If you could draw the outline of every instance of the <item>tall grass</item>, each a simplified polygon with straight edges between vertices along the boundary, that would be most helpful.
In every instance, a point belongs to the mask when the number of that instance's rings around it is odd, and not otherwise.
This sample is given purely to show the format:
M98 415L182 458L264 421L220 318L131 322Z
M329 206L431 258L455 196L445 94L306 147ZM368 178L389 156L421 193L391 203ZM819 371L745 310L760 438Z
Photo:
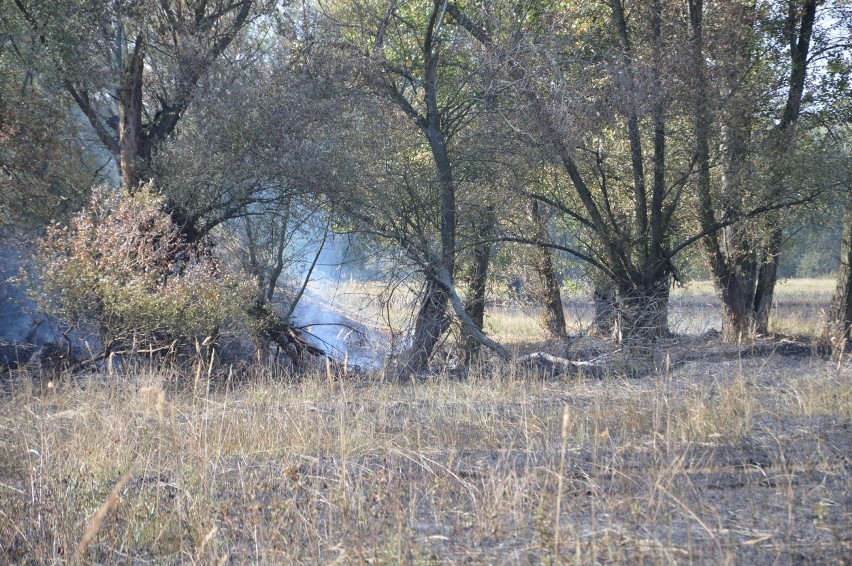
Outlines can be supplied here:
M387 383L377 376L330 379L322 367L315 375L284 383L259 376L247 383L204 372L196 385L192 373L128 369L107 381L101 376L48 381L17 374L0 403L0 562L66 563L78 548L82 562L299 563L596 562L702 563L834 562L850 555L852 484L848 478L852 408L850 368L820 361L773 357L712 364L693 361L640 380L553 379L521 366L487 367L462 382L443 375L416 383Z

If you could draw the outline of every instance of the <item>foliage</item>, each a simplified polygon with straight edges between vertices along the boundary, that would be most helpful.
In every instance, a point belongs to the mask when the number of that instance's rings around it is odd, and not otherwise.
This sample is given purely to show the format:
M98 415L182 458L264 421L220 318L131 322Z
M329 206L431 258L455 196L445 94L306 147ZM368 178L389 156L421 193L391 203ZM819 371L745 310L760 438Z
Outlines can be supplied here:
M150 270L114 268L127 258L103 253L126 227L97 211L114 197L102 196L65 231L52 227L41 263L75 264L48 271L58 291L44 300L72 323L92 326L106 341L163 340L220 331L182 303L193 278L213 280L220 269L203 240L216 237L219 262L242 263L260 302L280 304L280 278L311 246L302 244L323 225L353 233L376 246L374 265L393 265L383 279L417 278L428 288L409 329L423 352L447 329L450 309L463 324L490 293L523 274L528 281L593 278L608 285L627 325L664 337L669 286L674 279L703 277L707 264L734 326L761 328L782 262L805 253L789 253L793 225L813 225L801 216L805 204L826 211L822 226L835 226L828 198L846 156L831 150L832 134L849 118L849 3L845 0L773 0L759 3L652 0L533 2L376 2L286 3L273 0L143 0L106 2L22 0L0 5L0 224L41 230L48 220L63 221L83 206L90 186L110 179L131 191L150 178L160 192L158 220L148 219L158 236L116 246L149 245L130 255L156 263ZM828 254L810 254L804 265L821 269ZM114 221L112 239L94 232Z
M147 185L131 195L104 187L94 189L89 206L76 215L67 226L53 224L38 244L33 270L40 285L36 298L41 308L73 327L96 333L103 343L104 353L134 344L151 347L202 340L242 328L245 308L252 293L251 285L228 273L205 244L187 244L164 209L164 198Z
M102 160L85 145L71 141L79 132L81 124L70 110L69 104L57 103L47 94L26 56L34 56L26 42L14 37L5 24L0 20L0 135L0 228L11 232L42 229L48 222L65 220L84 205L88 196L88 188L98 176L94 171L104 169Z

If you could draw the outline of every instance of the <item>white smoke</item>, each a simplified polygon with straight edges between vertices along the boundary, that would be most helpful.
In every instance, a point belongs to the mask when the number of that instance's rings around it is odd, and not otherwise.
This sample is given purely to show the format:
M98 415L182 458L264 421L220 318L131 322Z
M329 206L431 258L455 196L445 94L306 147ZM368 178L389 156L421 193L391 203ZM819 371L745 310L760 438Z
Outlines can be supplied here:
M339 361L361 369L375 369L382 365L384 357L382 350L382 337L371 321L362 319L358 314L347 309L346 296L352 289L351 282L357 278L357 263L350 253L349 241L346 237L329 233L324 242L321 235L313 238L314 244L303 260L293 271L297 272L295 279L300 286L308 278L305 289L293 313L294 325L303 329L311 342ZM312 270L310 264L316 260Z
M0 252L0 341L15 343L28 343L39 344L56 340L58 336L57 321L37 312L37 305L26 294L25 282L19 275L24 261L23 256L17 247L9 243Z

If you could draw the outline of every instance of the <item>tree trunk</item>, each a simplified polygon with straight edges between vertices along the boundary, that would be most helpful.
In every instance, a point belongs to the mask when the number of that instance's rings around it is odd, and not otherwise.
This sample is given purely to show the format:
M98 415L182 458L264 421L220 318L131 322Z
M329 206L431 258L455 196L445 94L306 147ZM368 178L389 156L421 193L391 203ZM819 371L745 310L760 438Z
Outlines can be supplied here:
M727 342L740 342L744 337L748 339L754 332L754 297L759 268L755 249L747 226L736 224L722 229L719 235L724 253L722 268L717 274L717 286L722 305L722 331ZM749 138L753 122L747 112L736 111L740 106L736 105L728 113L721 129L722 144L721 207L728 215L740 209L742 198L741 190L748 169L749 151ZM735 92L739 86L731 78L730 91ZM748 101L742 101L742 105L748 106Z
M544 311L544 324L552 338L560 339L567 337L567 331L559 281L553 263L551 250L540 246L537 250L538 257L538 269L540 281L542 288Z
M558 339L567 337L567 331L559 282L554 265L551 249L543 246L538 246L535 250L535 267L539 277L539 298L544 306L543 317L543 322L551 337ZM538 201L532 199L531 206L531 214L533 223L538 239L544 241L547 237L547 229L544 218L541 214Z
M426 368L434 350L443 334L449 326L449 319L447 315L448 297L442 288L427 276L427 280L423 299L417 315L412 343L404 359L402 366L403 371L417 372Z
M449 323L446 312L448 297L445 291L435 282L430 280L429 270L438 270L438 264L427 268L425 297L418 312L411 350L404 363L405 370L414 372L421 371L426 367L434 349L443 333L447 330ZM454 185L451 166L442 133L431 129L426 132L432 151L435 164L438 171L441 187L440 224L441 249L440 266L452 278L455 268L455 202Z
M129 61L125 62L118 99L119 121L119 165L122 187L128 191L133 191L140 185L140 175L138 169L138 159L142 150L143 140L142 117L142 93L144 58L143 40L140 35L136 40L135 46Z
M780 229L772 231L770 243L760 250L755 250L748 241L740 239L741 235L729 229L724 231L728 249L739 248L737 251L728 253L724 260L724 268L715 273L722 306L723 337L728 342L738 342L751 339L754 334L767 334L769 317L772 304L783 234Z
M757 274L753 306L755 326L755 333L764 335L768 333L769 317L772 306L783 239L783 230L779 228L773 228L770 236L770 240L764 252L765 256L760 264Z
M725 228L720 234L723 242L724 255L722 259L722 265L716 268L716 284L721 301L722 311L722 330L724 340L730 343L737 343L751 338L755 331L755 292L760 266L754 244L750 241L747 230L741 224ZM728 188L735 194L739 185L732 185ZM723 188L727 186L723 177Z
M652 345L657 339L668 335L668 301L669 295L668 278L665 282L659 281L638 287L618 289L617 334L621 339L626 372L631 376L638 377L645 375L654 369L654 350Z
M505 362L511 361L511 356L505 348L484 334L475 324L470 318L465 310L464 305L454 288L449 274L446 270L442 269L437 273L433 274L434 280L442 289L446 295L455 313L461 324L467 326L475 339L498 355Z
M427 248L418 250L419 255L426 254L429 265L424 265L427 280L424 300L418 313L411 350L405 359L404 370L416 372L425 368L440 337L447 329L449 320L446 311L450 299L446 286L442 286L435 278L435 273L445 273L449 279L448 284L451 289L455 271L456 253L456 213L455 182L445 134L442 128L441 112L438 100L438 43L433 33L441 7L437 2L434 6L423 51L424 57L424 98L426 106L426 116L417 115L416 120L429 145L439 182L439 206L440 258L434 258L427 241L422 244Z
M593 293L594 297L594 306L595 312L592 324L592 330L593 334L603 337L613 337L617 324L617 315L616 302L617 298L615 288L608 280L595 285Z
M621 288L618 293L617 314L618 332L624 343L641 345L645 347L658 338L668 336L668 314L669 282L667 278L665 281L657 281L641 287Z
M771 228L768 243L759 249L737 224L725 229L722 234L710 232L703 241L723 306L723 332L726 340L732 342L750 338L755 333L766 333L775 287L783 233L781 228ZM790 3L785 29L790 46L790 74L786 105L776 130L781 155L788 153L794 144L794 126L799 117L807 70L808 56L818 2L814 0ZM750 146L749 137L752 131L752 122L746 116L752 111L749 100L739 100L746 108L741 110L734 96L728 118L721 128L723 139L722 181L723 189L721 202L717 203L727 217L742 211L743 175ZM701 41L701 20L703 5L702 0L689 0L696 78L696 134L698 150L700 212L702 228L709 231L716 223L716 213L710 194L708 141L709 127L703 95L707 90ZM782 185L783 179L777 178L770 181L773 186ZM730 84L731 93L738 89L738 83ZM751 64L745 59L741 66L746 69Z
M651 318L650 322L655 338L663 338L671 336L669 328L668 308L670 297L671 281L668 277L664 280L657 283L652 305L653 309L650 314Z
M842 241L836 288L829 312L829 316L824 334L826 340L832 348L832 358L838 360L848 344L852 327L852 193L847 193L846 199Z
M717 278L717 287L720 293L722 306L722 329L724 339L728 342L738 342L745 338L752 336L753 322L751 305L752 293L747 290L743 283L742 278L733 272Z
M493 207L488 207L480 220L479 225L475 231L478 241L473 247L473 254L468 294L465 304L465 310L473 323L481 331L483 327L484 321L486 286L491 254L491 246L488 239L495 221ZM466 325L461 325L461 332L463 343L464 363L468 364L476 359L479 353L481 344Z

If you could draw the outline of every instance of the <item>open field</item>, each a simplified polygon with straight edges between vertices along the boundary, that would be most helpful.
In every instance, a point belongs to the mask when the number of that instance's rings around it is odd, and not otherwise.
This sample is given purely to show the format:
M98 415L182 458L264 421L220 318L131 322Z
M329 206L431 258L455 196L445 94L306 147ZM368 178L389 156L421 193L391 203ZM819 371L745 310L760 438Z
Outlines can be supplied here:
M202 373L199 383L176 384L161 373L139 371L105 380L33 382L20 376L0 402L0 545L3 562L64 562L78 550L84 562L307 563L587 563L595 561L634 563L847 563L852 553L852 365L776 355L684 362L639 380L551 378L517 366L494 366L461 382L439 375L416 384L394 384L353 377L330 381L322 371L297 383L209 381Z
M770 323L770 332L813 338L820 336L825 323L825 314L830 303L835 284L834 279L794 279L781 282L776 290L773 313ZM721 330L722 326L720 304L710 281L698 281L672 290L669 314L670 329L677 334L702 334L712 329ZM540 321L539 308L534 306L513 305L506 300L492 306L486 315L486 328L497 339L510 345L546 340L546 332ZM591 291L586 290L564 296L566 321L569 327L569 332L575 334L582 333L590 327L594 314L594 309L590 299Z
M0 381L0 563L414 563L556 563L851 564L852 550L852 362L829 363L804 343L763 341L753 346L726 345L710 332L719 305L701 285L674 291L670 320L693 333L657 343L653 368L638 379L626 379L615 368L595 375L556 375L535 367L485 362L463 378L451 367L406 383L389 380L383 372L349 373L321 365L299 379L274 380L269 369L254 368L248 377L202 365L181 369L130 367L109 375L76 376L14 372ZM832 286L819 281L784 285L778 292L776 324L785 323L799 335L817 335ZM515 352L541 348L567 353L565 344L547 342L532 309L503 303L491 309L487 328ZM590 305L580 297L568 297L565 313L579 332ZM348 291L345 306L360 305L364 321L380 300ZM395 318L412 300L402 293L382 308Z

